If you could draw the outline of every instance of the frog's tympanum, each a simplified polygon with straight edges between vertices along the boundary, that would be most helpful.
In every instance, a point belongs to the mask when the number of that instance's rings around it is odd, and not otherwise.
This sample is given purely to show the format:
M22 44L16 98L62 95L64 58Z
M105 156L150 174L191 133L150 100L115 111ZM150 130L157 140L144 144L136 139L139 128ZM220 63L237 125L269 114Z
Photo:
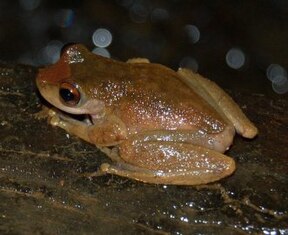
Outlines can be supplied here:
M220 88L214 83L187 69L181 68L176 72L162 65L150 63L147 59L131 59L125 63L102 57L89 52L84 46L75 44L64 48L60 59L56 64L40 70L37 79L37 85L42 96L54 106L65 112L55 112L51 118L51 123L95 145L103 151L112 159L112 164L105 163L100 167L99 171L118 175L149 183L164 184L191 185L203 184L215 181L232 174L235 169L235 163L233 159L223 154L232 143L235 132L247 138L253 138L257 133L257 128L252 124L233 100ZM76 115L81 114L89 117L81 121L72 118L67 113Z

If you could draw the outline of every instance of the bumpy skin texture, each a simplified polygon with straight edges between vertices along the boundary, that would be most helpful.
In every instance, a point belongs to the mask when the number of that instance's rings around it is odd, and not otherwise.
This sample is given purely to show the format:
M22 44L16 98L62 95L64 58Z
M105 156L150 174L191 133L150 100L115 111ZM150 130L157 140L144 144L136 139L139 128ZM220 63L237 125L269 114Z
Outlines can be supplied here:
M113 164L102 164L100 171L119 175L150 183L192 185L212 182L232 174L235 169L235 164L233 159L221 154L227 150L232 143L235 131L247 138L253 138L257 133L256 127L250 122L237 105L225 92L214 83L186 69L181 69L177 72L158 64L152 64L146 59L132 59L125 63L105 58L91 53L81 45L73 45L65 49L59 61L54 65L40 70L36 82L42 96L59 109L68 113L89 115L90 122L81 122L59 113L52 113L51 123L97 146L113 160ZM62 96L69 93L68 97Z

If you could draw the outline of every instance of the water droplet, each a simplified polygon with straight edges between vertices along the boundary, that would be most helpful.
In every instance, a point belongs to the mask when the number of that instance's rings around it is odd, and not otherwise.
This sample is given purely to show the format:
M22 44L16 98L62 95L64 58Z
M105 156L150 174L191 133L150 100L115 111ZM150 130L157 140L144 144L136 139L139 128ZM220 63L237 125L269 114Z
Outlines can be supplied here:
M187 217L183 216L181 216L180 219L182 222L187 222L185 223L189 222L189 219Z

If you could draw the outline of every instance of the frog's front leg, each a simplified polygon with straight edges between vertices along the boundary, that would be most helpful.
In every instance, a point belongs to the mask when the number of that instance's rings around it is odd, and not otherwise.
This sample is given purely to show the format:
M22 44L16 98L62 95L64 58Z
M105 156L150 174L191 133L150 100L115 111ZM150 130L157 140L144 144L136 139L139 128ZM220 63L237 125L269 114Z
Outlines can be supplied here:
M160 184L194 185L204 184L218 180L227 176L233 173L235 169L235 163L233 159L213 150L207 149L207 148L187 143L152 141L145 142L139 139L125 141L119 145L119 155L124 161L118 162L112 165L104 164L100 168L104 172L130 178L144 182Z
M65 130L70 134L77 136L82 139L93 144L95 144L99 147L104 146L112 146L116 145L123 140L127 138L127 133L126 128L123 122L113 115L108 115L110 116L105 117L97 123L93 124L94 123L86 123L82 121L79 121L63 114L53 111L49 112L50 118L50 123L55 126L57 126Z

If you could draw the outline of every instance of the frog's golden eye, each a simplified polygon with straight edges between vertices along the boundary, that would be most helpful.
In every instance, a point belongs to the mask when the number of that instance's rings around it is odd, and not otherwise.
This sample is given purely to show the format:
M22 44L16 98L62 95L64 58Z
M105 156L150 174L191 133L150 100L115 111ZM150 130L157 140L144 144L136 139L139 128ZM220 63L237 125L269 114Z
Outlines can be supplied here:
M63 103L69 106L75 106L79 103L81 96L80 91L79 93L78 85L73 83L66 82L62 82L59 89L59 94L61 98Z

